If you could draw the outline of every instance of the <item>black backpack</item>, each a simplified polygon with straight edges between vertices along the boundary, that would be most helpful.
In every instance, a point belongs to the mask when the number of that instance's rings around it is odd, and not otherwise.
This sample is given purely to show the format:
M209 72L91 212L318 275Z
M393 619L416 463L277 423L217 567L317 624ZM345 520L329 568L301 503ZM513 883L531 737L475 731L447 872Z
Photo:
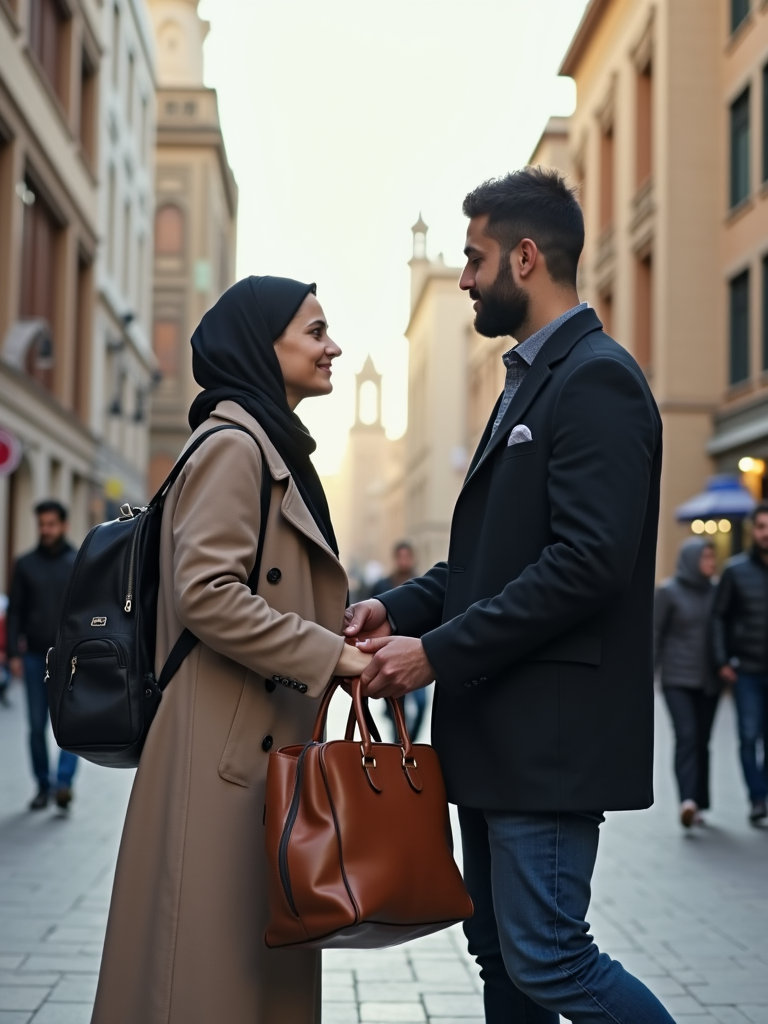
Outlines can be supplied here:
M93 527L77 555L62 608L55 645L47 653L48 698L54 734L59 747L102 766L132 768L138 765L142 748L166 686L199 639L186 628L172 649L157 680L154 673L159 572L160 529L165 496L188 459L208 437L222 430L248 430L233 425L216 427L201 435L186 449L157 493L144 508L121 507L121 518ZM256 591L271 497L271 477L264 459L261 492L261 519L256 561L248 584Z

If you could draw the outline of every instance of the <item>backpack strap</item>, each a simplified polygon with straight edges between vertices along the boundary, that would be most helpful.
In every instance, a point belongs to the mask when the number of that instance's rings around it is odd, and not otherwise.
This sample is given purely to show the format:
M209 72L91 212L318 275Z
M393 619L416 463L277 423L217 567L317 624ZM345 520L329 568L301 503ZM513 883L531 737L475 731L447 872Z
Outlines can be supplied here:
M266 460L263 456L263 467L260 494L260 511L261 515L255 564L248 581L249 588L255 594L258 584L271 500L272 480ZM165 689L184 661L200 640L186 627L175 643L162 668L157 684L161 692ZM188 458L210 434L226 429L239 429L254 436L243 428L234 426L230 427L221 426L213 429L200 436L195 442L186 449L157 493L149 504L154 504L163 500L169 488L175 481Z

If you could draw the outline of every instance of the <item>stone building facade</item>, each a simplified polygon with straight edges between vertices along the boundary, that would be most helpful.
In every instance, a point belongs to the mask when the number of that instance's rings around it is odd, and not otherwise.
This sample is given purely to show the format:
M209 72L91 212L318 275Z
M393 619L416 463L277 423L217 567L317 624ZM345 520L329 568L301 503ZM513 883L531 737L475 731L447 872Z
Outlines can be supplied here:
M15 472L0 478L0 590L6 586L12 558L35 540L32 502L53 494L72 508L72 534L79 540L90 525L96 442L90 423L94 269L97 257L99 230L98 191L98 107L100 64L104 50L102 7L94 0L72 0L66 6L52 0L0 0L0 427L15 437L21 458Z
M158 70L156 176L156 204L154 242L153 347L160 377L152 402L149 476L151 488L160 484L175 461L188 436L187 412L198 389L192 376L190 337L203 314L234 281L238 190L228 163L219 119L216 92L203 84L203 42L209 26L197 16L197 0L148 0L156 37Z

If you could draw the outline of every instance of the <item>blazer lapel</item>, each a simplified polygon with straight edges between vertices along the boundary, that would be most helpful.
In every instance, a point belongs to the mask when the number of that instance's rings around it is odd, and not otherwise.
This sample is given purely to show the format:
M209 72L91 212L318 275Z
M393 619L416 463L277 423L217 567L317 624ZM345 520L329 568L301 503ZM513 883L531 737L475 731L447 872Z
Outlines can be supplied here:
M521 421L525 413L549 379L552 372L546 363L537 358L524 377L507 410L496 432L487 444L484 452L467 478L467 483L471 478L501 444L507 444L509 425L513 425Z
M483 443L490 433L501 398L497 402L494 412L478 449L481 454L476 453L465 481L465 486L496 449L507 442L509 430L515 425L522 422L526 413L552 374L551 367L565 357L577 342L591 332L602 329L602 325L593 309L589 308L574 315L556 330L545 343L525 375L496 432L483 450Z

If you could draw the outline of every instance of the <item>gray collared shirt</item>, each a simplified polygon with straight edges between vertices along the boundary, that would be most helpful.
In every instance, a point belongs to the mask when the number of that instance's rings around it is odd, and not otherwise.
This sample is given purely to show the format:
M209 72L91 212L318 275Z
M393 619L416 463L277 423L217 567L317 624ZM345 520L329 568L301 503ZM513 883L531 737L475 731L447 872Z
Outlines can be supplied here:
M582 302L543 327L524 341L505 353L502 358L507 369L504 392L492 430L491 438L494 436L525 375L544 344L555 331L574 315L588 308L588 303Z

